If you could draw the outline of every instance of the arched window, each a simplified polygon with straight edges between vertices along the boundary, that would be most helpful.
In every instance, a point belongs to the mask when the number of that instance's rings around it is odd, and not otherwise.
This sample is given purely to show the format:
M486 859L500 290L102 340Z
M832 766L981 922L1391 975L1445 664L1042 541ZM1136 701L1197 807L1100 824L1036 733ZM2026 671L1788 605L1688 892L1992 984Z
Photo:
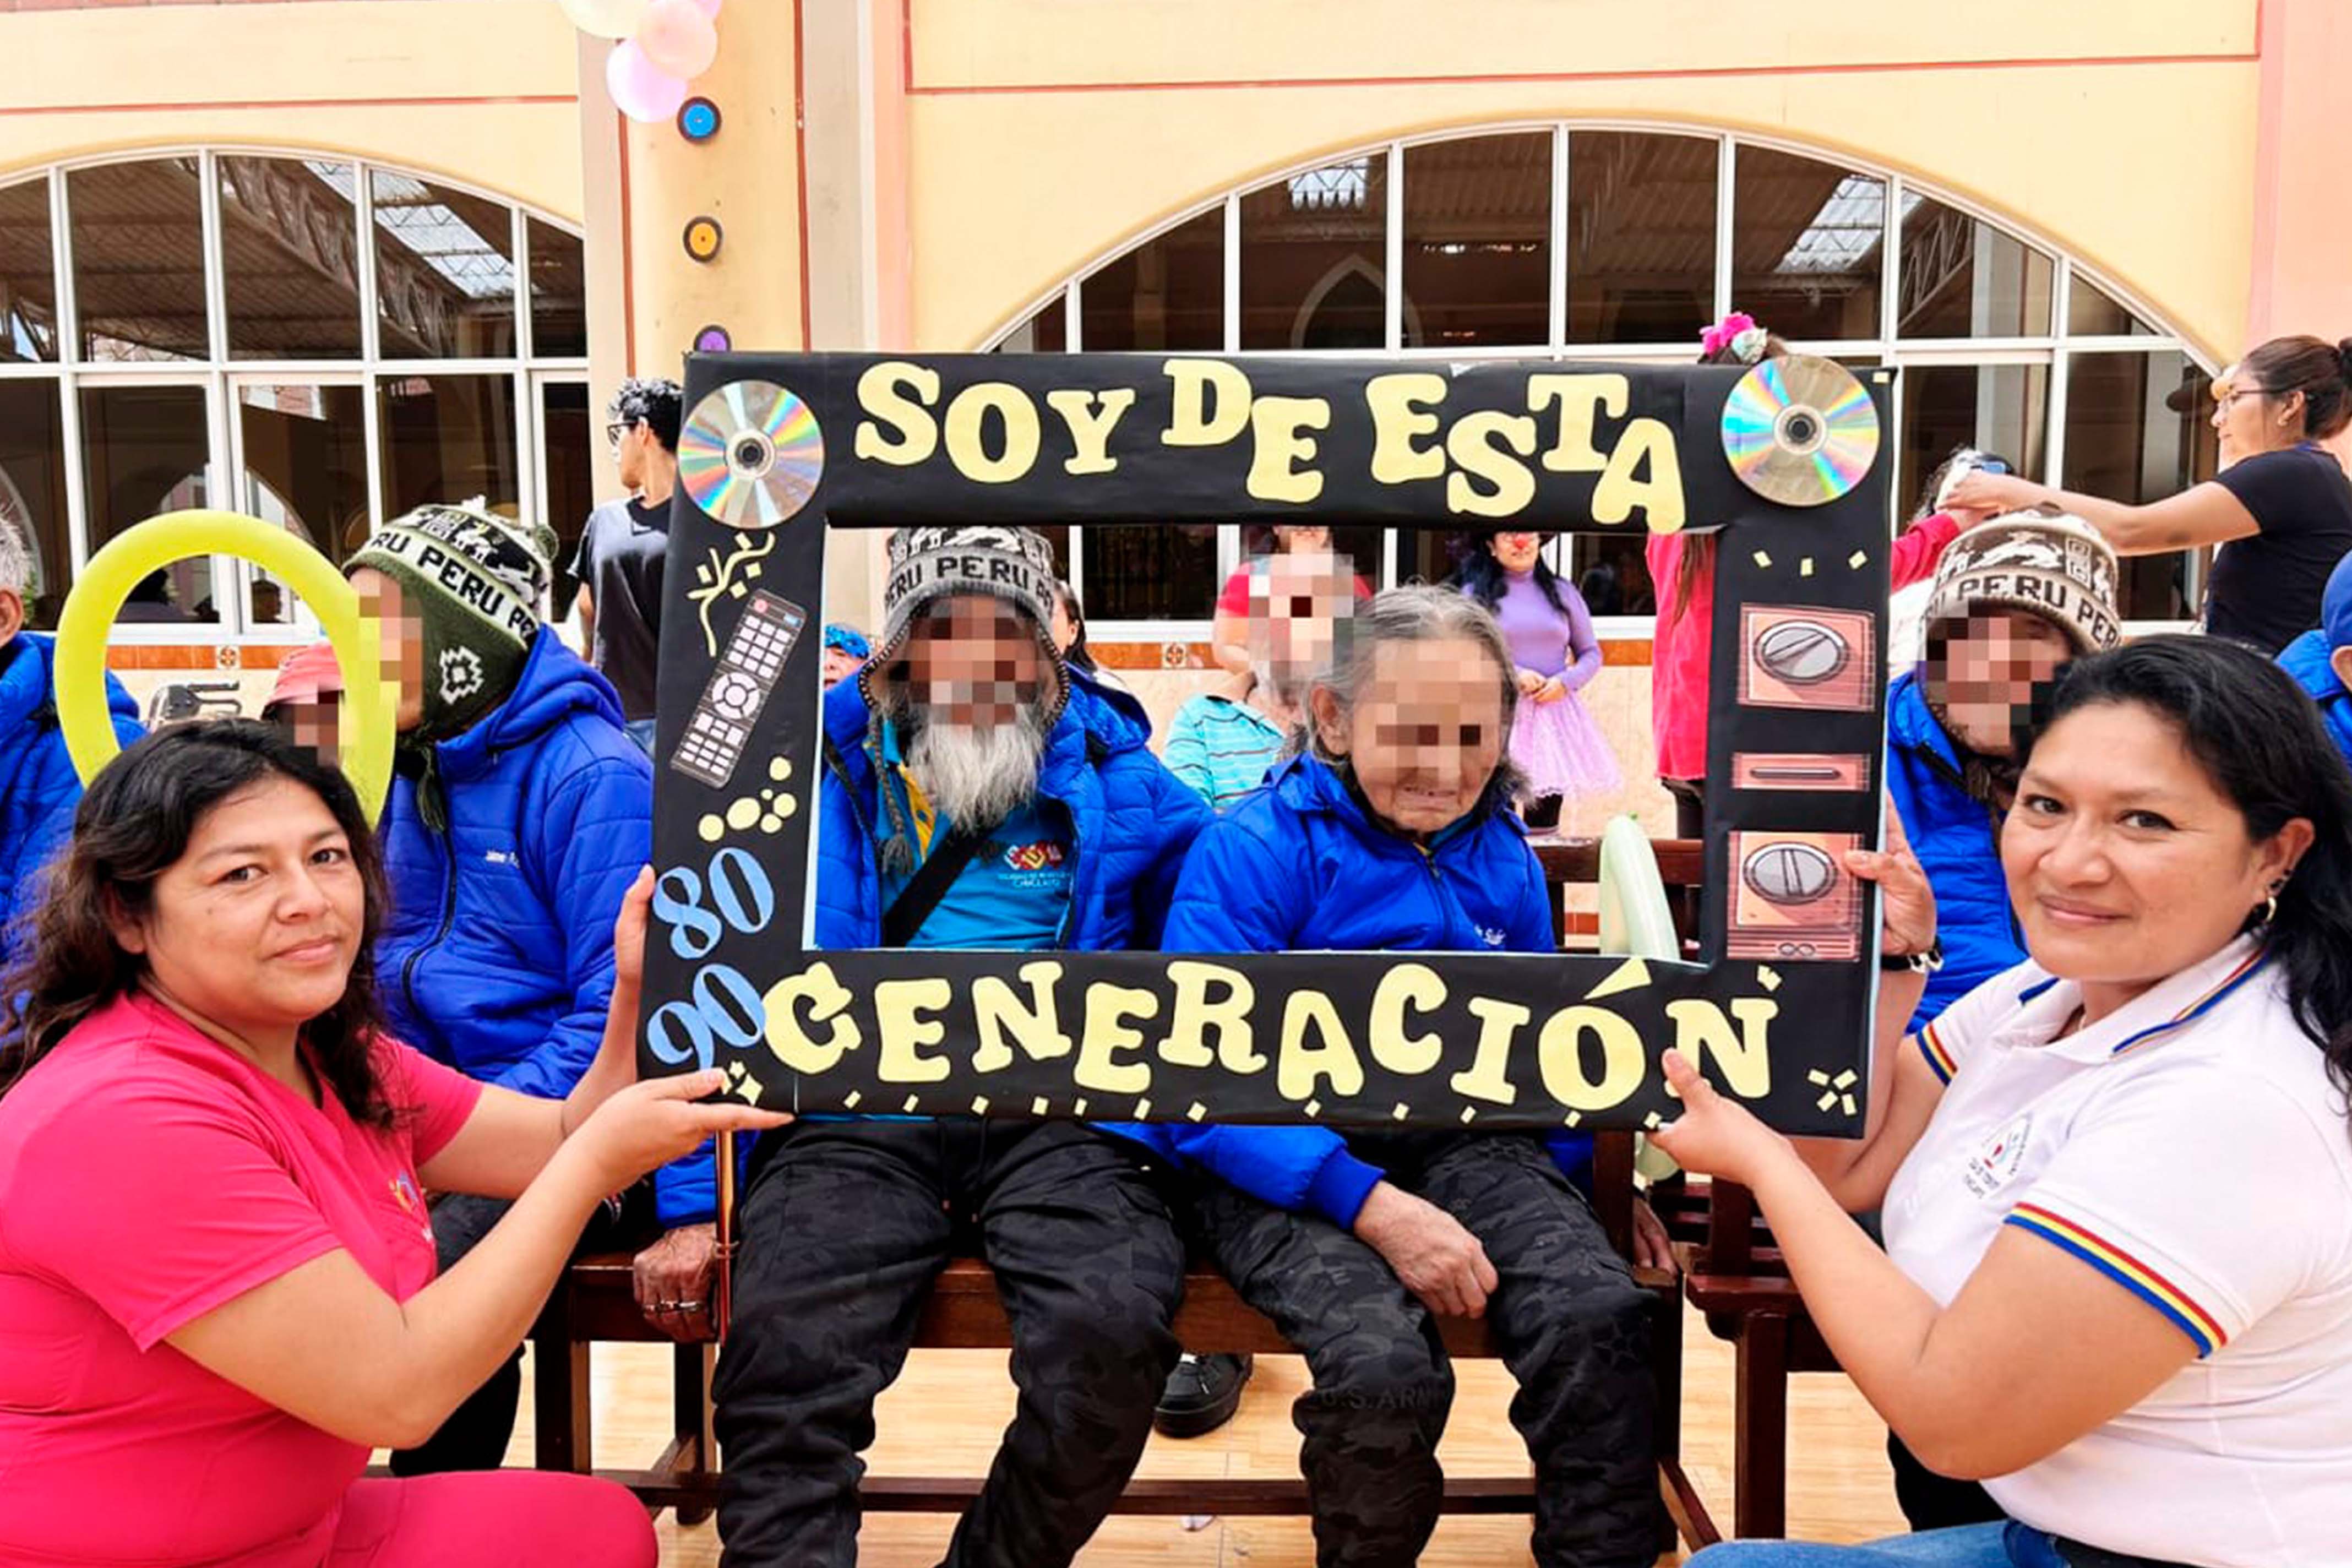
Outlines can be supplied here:
M2202 393L2208 373L2180 340L2067 256L1902 177L1723 133L1546 124L1396 142L1344 154L1228 194L1081 271L995 336L1000 351L1391 352L1403 357L1531 356L1687 363L1706 324L1737 307L1811 353L1898 367L1891 481L1898 521L1913 514L1926 473L1963 443L2000 453L2026 474L2122 500L2154 500L2211 474L2214 459ZM1205 624L1215 585L1252 542L1229 528L1186 540L1102 530L1058 542L1094 625L1113 636L1185 636ZM2126 562L2123 609L2135 621L2193 618L2202 563L2186 553ZM1644 616L1654 603L1638 541L1583 539L1560 548L1578 577L1606 564L1612 613ZM1441 536L1388 533L1359 569L1385 584L1447 570Z
M318 154L223 148L79 162L0 182L0 495L45 565L33 622L52 625L74 566L127 526L168 507L218 506L286 521L337 562L383 518L428 500L480 497L498 509L543 513L567 538L576 536L593 451L586 377L584 261L578 232L553 217L420 174ZM289 595L238 562L195 560L171 570L165 602L142 618L213 639L248 634L310 635Z

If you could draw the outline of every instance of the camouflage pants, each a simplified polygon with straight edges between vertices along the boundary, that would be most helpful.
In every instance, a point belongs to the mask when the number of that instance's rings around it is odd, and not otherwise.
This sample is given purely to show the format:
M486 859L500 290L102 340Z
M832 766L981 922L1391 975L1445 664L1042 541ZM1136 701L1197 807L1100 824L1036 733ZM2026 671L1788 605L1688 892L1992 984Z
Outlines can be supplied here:
M873 1400L901 1371L926 1296L960 1239L975 1239L995 1277L1013 1331L1011 1367L1019 1402L982 1493L958 1525L946 1561L961 1568L1052 1568L1070 1562L1108 1512L1141 1455L1160 1391L1180 1352L1170 1325L1182 1290L1184 1251L1150 1169L1129 1146L1075 1123L992 1123L967 1119L920 1122L802 1122L772 1136L743 1203L730 1333L716 1373L717 1425L729 1486L719 1516L727 1565L854 1568L859 1517L856 1488L874 1434Z
M1358 1155L1386 1169L1391 1181L1454 1215L1479 1239L1500 1279L1486 1316L1519 1390L1508 1412L1536 1463L1535 1558L1543 1568L1648 1568L1663 1548L1667 1526L1655 1476L1657 1399L1650 1362L1652 1301L1609 1245L1590 1208L1532 1137L1364 1132L1349 1140ZM1453 1374L1431 1316L1370 1247L1315 1214L1291 1214L1205 1179L1195 1192L1192 1215L1205 1248L1248 1303L1269 1317L1307 1358L1315 1385L1295 1404L1320 1568L1388 1568L1414 1563L1435 1524L1444 1487L1435 1452L1454 1393Z

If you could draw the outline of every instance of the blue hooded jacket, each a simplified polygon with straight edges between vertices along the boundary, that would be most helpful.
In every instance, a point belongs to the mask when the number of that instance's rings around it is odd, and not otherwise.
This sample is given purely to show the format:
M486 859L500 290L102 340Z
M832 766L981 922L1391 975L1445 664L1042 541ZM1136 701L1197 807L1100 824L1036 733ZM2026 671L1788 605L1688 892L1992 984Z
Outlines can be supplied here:
M1265 785L1241 799L1201 836L1186 863L1162 945L1169 952L1381 951L1557 952L1549 888L1518 822L1492 796L1424 850L1374 824L1339 774L1320 761L1302 756L1278 766ZM1155 1124L1113 1129L1181 1158L1193 1160L1253 1196L1291 1210L1310 1206L1347 1229L1382 1172L1350 1154L1341 1135L1325 1127L1206 1127ZM1565 1132L1547 1141L1563 1169L1590 1163L1590 1138Z
M1916 1032L1979 984L2022 962L2026 956L2001 868L1995 816L1990 807L1965 792L1959 753L1927 706L1915 673L1906 673L1890 685L1887 699L1887 790L1934 893L1944 966L1931 976L1908 1027Z
M392 907L375 952L378 982L394 1032L419 1049L471 1077L544 1099L568 1095L597 1054L615 979L613 928L627 890L651 855L652 779L650 763L625 733L614 688L543 626L533 642L514 691L470 729L434 748L450 824L445 836L421 820L413 779L395 776L380 828Z
M2347 690L2329 662L2332 650L2327 631L2316 628L2303 634L2281 651L2276 661L2318 705L2328 733L2347 761L2352 761L2352 692Z
M58 727L54 693L54 637L22 630L0 648L0 959L14 960L16 922L32 912L40 873L70 837L73 816L83 791ZM126 747L144 735L133 700L110 674L106 677L109 707L117 738Z

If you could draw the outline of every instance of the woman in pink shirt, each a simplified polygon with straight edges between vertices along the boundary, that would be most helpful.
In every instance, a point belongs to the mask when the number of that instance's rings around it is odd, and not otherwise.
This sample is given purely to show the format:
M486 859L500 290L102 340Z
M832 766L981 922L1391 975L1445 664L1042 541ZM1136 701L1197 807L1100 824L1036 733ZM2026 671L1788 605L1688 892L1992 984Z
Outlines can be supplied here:
M1685 529L1673 534L1653 535L1645 542L1645 561L1654 583L1656 609L1654 632L1652 720L1660 780L1676 800L1678 837L1698 837L1706 777L1712 645L1716 531ZM1938 512L1932 509L1895 541L1890 554L1890 589L1899 589L1931 577L1943 550L1962 529L1992 514L1990 510ZM1702 365L1751 367L1767 359L1785 359L1794 351L1745 313L1734 312L1703 334Z
M414 1445L510 1354L541 1307L589 1214L604 1196L721 1130L765 1129L784 1119L740 1106L694 1103L720 1086L718 1073L635 1084L634 1041L649 879L641 879L619 923L620 977L597 1062L565 1101L530 1099L468 1080L382 1035L367 957L383 910L375 847L349 784L267 726L232 721L164 730L132 747L100 773L79 810L71 849L54 869L25 967L0 985L9 1014L0 1047L0 1564L215 1564L389 1568L479 1563L643 1568L656 1556L646 1513L624 1489L583 1477L521 1472L362 1480L371 1448ZM438 1189L518 1197L509 1215L465 1261L437 1280L424 1194Z

